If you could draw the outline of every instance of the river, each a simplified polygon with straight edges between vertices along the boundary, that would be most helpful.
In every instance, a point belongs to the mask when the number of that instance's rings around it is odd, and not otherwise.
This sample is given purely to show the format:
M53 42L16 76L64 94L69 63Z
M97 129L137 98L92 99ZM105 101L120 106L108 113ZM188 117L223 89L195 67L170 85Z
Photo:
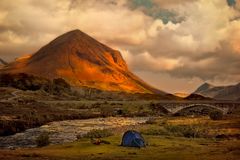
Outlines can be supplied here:
M87 133L88 132L93 129L106 129L119 127L137 125L143 123L144 123L149 119L146 117L135 117L131 118L123 117L109 117L107 118L99 118L79 120L72 120L60 121L52 122L42 126L35 128L29 129L24 132L20 133L17 133L13 135L4 137L0 137L0 147L3 148L7 148L30 147L36 147L36 138L41 134L45 132L49 133L49 136L51 144L58 144L70 142L77 140L76 136L80 134L82 135Z

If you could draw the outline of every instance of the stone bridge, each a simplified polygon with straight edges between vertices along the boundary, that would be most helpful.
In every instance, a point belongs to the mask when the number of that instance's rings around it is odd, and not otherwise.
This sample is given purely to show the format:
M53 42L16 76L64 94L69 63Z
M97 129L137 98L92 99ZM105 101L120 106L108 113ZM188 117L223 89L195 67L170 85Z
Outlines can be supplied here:
M218 101L200 102L195 101L189 102L184 102L178 101L180 102L160 102L161 105L169 111L174 114L183 109L198 106L210 108L217 109L223 112L223 114L224 114L228 113L229 109L235 107L240 107L240 102L232 102L224 101L216 102Z

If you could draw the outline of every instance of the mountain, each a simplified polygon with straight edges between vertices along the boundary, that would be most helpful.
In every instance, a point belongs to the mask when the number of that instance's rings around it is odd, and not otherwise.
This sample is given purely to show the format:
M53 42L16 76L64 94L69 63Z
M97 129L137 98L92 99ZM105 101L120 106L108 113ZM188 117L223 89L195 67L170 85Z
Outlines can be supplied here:
M3 60L0 58L0 68L3 67L8 64L8 63Z
M43 47L33 55L17 59L16 61L7 65L7 66L0 70L3 73L24 73L36 75L50 79L61 78L65 79L71 86L78 87L87 87L110 91L120 91L142 93L152 93L165 94L165 93L150 86L143 81L131 72L129 70L126 63L122 57L120 52L109 47L99 42L93 38L79 30L73 30L58 37Z
M184 98L190 95L186 93L177 92L179 93L174 93L174 95L181 98Z
M237 100L240 96L240 83L236 84L237 85L221 86L214 86L210 84L206 83L205 83L199 87L194 93L195 94L203 95L203 96L221 100Z
M195 92L199 92L203 91L208 90L214 87L214 86L210 84L205 82L205 83L200 86L200 88L199 86Z
M189 95L183 99L187 100L214 100L212 98L206 97L202 95L196 94L191 94Z

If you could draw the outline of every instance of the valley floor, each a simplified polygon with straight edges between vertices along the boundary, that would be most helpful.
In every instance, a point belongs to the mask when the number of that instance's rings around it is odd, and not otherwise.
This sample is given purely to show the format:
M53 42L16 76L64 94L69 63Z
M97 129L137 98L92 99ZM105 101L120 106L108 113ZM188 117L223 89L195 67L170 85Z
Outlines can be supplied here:
M239 134L240 129L239 124L240 120L239 117L216 121L211 120L207 117L192 118L190 117L160 117L151 122L134 128L142 133L148 145L144 148L139 149L119 146L123 132L123 130L113 130L114 135L102 139L110 142L110 144L106 144L96 145L92 144L88 138L82 138L72 143L67 143L60 145L52 145L41 148L23 148L11 150L12 149L0 149L0 160L28 160L32 159L37 160L62 160L66 159L73 160L96 160L94 159L103 160L146 160L150 159L169 160L223 160L238 160L240 157L240 143ZM197 126L197 129L189 130L185 128L189 127ZM199 132L206 128L208 132ZM216 138L216 135L223 135L218 138ZM167 125L168 130L165 129ZM189 137L186 133L190 135Z
M177 116L169 112L157 101L108 101L78 100L74 101L66 99L60 99L39 91L35 92L27 91L21 91L11 88L0 88L0 136L9 135L26 130L26 129L40 126L49 122L74 119L80 119L115 116L118 117L156 117L143 124L132 127L120 128L112 129L113 135L102 139L111 142L107 144L96 145L92 144L89 138L80 138L78 141L56 145L51 145L40 148L18 148L0 149L0 160L62 160L66 159L73 160L136 160L153 160L157 159L162 160L240 160L240 111L239 102L228 114L224 115L223 120L212 120L207 116L201 116L203 110L196 110L197 116L189 116L192 110L183 113L188 116ZM127 148L120 146L122 134L129 129L134 129L142 133L148 145L144 148Z

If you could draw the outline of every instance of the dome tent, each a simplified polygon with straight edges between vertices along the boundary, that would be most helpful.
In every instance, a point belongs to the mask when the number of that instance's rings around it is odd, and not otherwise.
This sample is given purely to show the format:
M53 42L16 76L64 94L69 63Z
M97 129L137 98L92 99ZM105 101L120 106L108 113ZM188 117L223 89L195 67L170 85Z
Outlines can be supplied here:
M130 131L125 132L122 138L122 142L121 145L127 147L145 147L145 143L144 139L139 132L132 130L128 130Z

